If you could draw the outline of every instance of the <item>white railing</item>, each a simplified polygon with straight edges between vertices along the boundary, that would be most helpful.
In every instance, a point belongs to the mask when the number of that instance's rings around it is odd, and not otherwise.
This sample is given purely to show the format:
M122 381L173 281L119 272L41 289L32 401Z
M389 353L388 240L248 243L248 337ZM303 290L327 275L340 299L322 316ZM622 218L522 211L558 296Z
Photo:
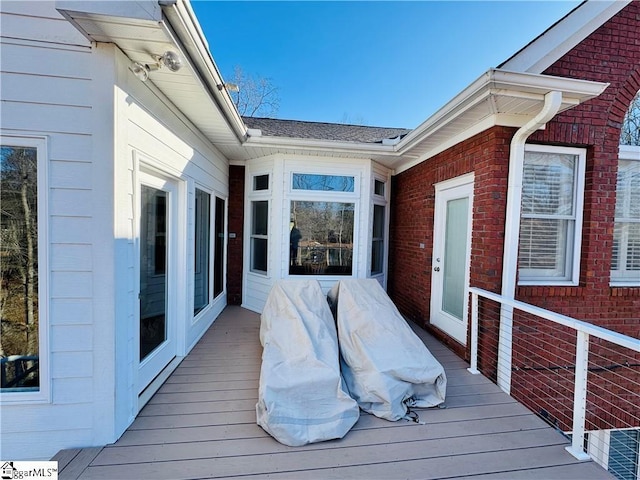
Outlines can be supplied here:
M471 343L470 372L484 374L494 379L501 388L544 417L561 430L570 433L572 444L566 448L575 457L583 460L591 457L585 452L585 432L601 432L608 428L637 430L640 426L640 340L598 326L528 304L505 298L497 294L471 287ZM517 375L517 380L512 387L512 375ZM638 460L636 452L635 463L637 469ZM626 320L640 322L638 318ZM564 412L569 407L573 412ZM603 455L608 458L609 450Z

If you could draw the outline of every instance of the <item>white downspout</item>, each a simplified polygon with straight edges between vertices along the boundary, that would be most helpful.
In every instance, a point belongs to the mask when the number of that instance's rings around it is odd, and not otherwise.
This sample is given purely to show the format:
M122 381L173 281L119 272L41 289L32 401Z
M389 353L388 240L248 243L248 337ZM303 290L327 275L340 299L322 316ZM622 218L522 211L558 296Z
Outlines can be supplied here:
M507 299L514 300L515 296L517 265L523 180L523 171L525 147L525 143L529 136L554 117L559 111L562 101L562 91L551 91L546 94L543 107L539 113L517 131L513 137L510 145L509 168L503 262L502 284L501 295ZM501 308L497 374L497 383L503 391L510 394L511 380L512 338L513 308L503 304Z

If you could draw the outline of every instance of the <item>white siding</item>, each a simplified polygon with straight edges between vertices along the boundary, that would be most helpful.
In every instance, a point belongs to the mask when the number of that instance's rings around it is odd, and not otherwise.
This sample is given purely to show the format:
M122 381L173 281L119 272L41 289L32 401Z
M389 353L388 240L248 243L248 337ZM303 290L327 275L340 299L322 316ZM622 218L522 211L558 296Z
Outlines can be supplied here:
M137 159L144 158L149 164L177 178L182 184L179 216L185 218L179 257L184 286L179 312L179 356L186 354L226 305L226 292L193 320L193 225L192 192L197 184L228 201L228 163L222 154L150 83L139 82L128 69L129 60L112 44L91 44L55 11L53 2L2 2L2 17L2 86L1 125L3 134L46 137L48 142L48 222L50 272L39 272L41 282L48 281L51 402L38 404L2 404L0 458L11 460L48 459L63 448L103 445L115 441L138 413L137 344L138 275L135 232Z
M89 71L91 53L89 43L54 10L53 3L3 2L0 17L2 24L2 88L1 125L3 135L46 137L48 150L48 190L39 194L48 196L48 248L50 273L40 270L39 275L41 283L49 288L49 312L41 312L49 321L49 368L52 394L50 403L28 404L3 403L1 420L2 442L0 457L15 460L26 458L50 458L60 447L87 443L93 439L95 399L92 387L94 360L92 349L94 341L92 296L95 284L92 269L93 247L90 234L94 220L92 208L93 200L91 178L91 108Z

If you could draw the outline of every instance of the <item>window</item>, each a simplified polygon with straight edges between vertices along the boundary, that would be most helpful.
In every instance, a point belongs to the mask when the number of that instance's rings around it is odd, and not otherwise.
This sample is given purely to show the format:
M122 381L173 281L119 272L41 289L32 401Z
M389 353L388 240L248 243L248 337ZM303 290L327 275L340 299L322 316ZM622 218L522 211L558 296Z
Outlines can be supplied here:
M385 182L381 181L382 180L375 179L374 182L374 194L380 196L384 197L385 195Z
M385 208L383 205L374 205L372 232L371 259L371 275L374 275L383 273L384 247Z
M210 222L211 195L199 189L195 189L195 223L194 254L195 258L194 273L194 316L205 308L209 303L210 279L210 253L211 249Z
M250 258L251 272L267 274L268 235L268 217L269 205L267 200L251 201L251 223Z
M297 275L352 275L352 269L354 238L354 225L355 203L349 203L318 201L306 201L296 200L291 202L290 215L290 259L289 273Z
M253 177L253 190L256 191L260 191L269 190L269 174L264 174L260 175L257 175Z
M293 173L292 186L294 190L326 191L339 192L354 192L355 186L355 178L351 176L316 174Z
M573 148L526 146L524 163L520 239L519 240L519 279L521 284L577 284L578 280L582 214L582 205L585 159L584 150Z
M639 285L640 281L640 158L628 159L620 158L618 165L614 232L611 273L611 281L615 283ZM624 149L621 148L621 158L624 154Z
M46 216L44 169L46 162L45 139L3 137L0 143L0 202L2 206L0 218L0 299L2 347L0 393L11 395L11 400L45 400L48 394L46 361L48 354L46 336L46 286L40 273L47 271L46 256L46 229L42 225Z

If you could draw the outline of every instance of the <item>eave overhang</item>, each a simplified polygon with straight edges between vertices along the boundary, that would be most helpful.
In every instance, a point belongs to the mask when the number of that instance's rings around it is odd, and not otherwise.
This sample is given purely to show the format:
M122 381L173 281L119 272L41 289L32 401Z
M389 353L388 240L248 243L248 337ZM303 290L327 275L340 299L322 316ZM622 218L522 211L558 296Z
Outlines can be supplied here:
M519 128L536 115L543 106L545 95L553 90L564 94L560 112L564 111L600 95L609 84L567 78L490 69L444 106L395 145L375 144L269 136L248 136L243 145L244 149L259 148L261 152L283 153L287 151L324 152L330 151L340 155L370 158L390 168L399 173L430 158L464 140L494 126L505 126Z
M502 69L490 69L415 129L398 142L368 143L260 135L247 129L232 101L214 61L203 33L187 0L170 0L154 4L157 8L148 7L155 2L96 2L104 11L95 14L93 2L59 1L56 6L77 28L93 41L115 43L131 61L150 62L153 54L160 54L169 49L175 49L184 59L185 67L178 72L154 71L148 81L161 91L232 164L242 164L249 160L276 154L311 155L350 158L369 158L399 173L430 158L464 140L494 126L521 127L541 110L546 93L557 91L562 92L561 112L600 95L609 84L530 73L515 72ZM105 5L129 5L137 5L138 12L111 14Z
M392 166L398 173L428 159L454 145L493 126L505 126L519 128L536 115L543 106L545 95L552 91L562 92L563 101L559 113L565 111L600 95L610 84L568 78L508 71L497 69L490 69L409 134L397 145L396 150L405 160Z
M86 2L59 0L55 3L58 11L92 42L114 43L132 62L150 63L154 61L152 55L159 55L168 50L176 51L182 58L184 65L180 71L174 72L163 69L152 71L147 82L150 88L157 88L215 145L239 147L246 138L247 130L233 103L228 91L211 55L206 40L188 1L176 0L157 2L146 0L134 2ZM132 73L132 81L137 81Z

